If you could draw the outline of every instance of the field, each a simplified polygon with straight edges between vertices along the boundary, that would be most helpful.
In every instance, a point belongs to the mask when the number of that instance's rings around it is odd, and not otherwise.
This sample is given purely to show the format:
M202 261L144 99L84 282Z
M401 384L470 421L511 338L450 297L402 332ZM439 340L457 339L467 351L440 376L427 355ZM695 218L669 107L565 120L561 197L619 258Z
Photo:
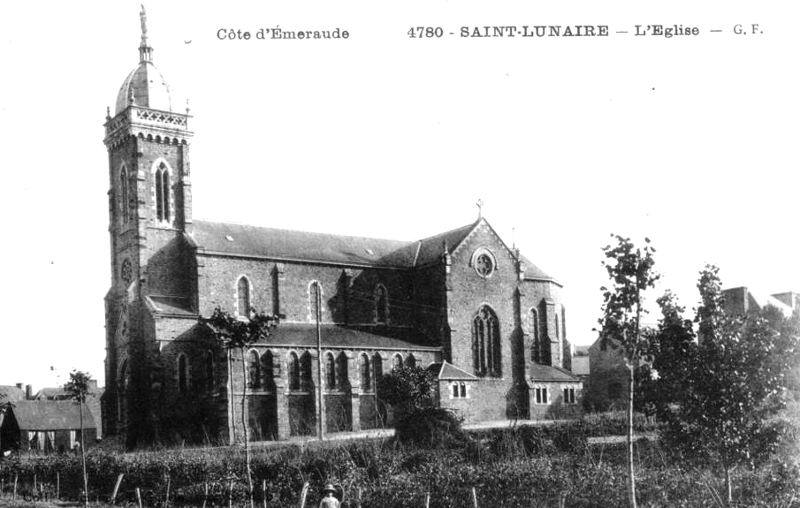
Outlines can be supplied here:
M303 485L309 483L307 507L317 506L324 483L340 484L345 491L345 507L424 507L429 496L429 507L473 506L476 498L479 507L608 507L625 505L625 457L623 444L589 444L589 437L620 433L624 426L610 419L537 427L520 427L470 432L466 439L453 441L446 446L422 448L398 443L393 439L255 448L253 462L257 507L299 506ZM119 475L123 475L115 504L137 506L137 487L144 506L246 506L246 480L242 475L244 452L240 447L208 448L161 449L122 455L99 450L88 453L90 500L108 503ZM681 458L662 448L657 440L640 439L636 444L638 498L642 507L683 506L689 507L720 506L721 481L712 466L688 467ZM67 455L0 462L0 506L11 506L15 477L17 481L17 503L30 506L62 506L78 501L81 482L79 457ZM800 507L800 501L794 497L800 489L796 450L786 449L782 458L755 470L736 470L734 478L734 497L741 506ZM50 503L27 503L34 498L50 498ZM653 430L641 423L639 431Z

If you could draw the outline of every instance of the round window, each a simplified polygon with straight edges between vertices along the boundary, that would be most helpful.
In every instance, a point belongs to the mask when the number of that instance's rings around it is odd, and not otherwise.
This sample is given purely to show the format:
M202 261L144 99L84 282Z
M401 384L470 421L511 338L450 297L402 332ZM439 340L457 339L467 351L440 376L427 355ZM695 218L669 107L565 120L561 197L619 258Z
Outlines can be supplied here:
M475 263L475 268L478 274L484 277L487 277L493 273L494 267L493 261L491 257L486 253L482 253L477 256Z

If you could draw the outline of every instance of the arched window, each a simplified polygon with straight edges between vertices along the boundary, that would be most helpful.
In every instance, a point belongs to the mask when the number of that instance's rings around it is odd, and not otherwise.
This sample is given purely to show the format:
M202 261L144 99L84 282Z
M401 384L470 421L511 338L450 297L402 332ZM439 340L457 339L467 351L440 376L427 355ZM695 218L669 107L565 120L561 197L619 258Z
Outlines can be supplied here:
M312 281L309 285L308 293L309 303L309 319L311 322L322 321L321 310L322 289L318 281Z
M531 338L531 361L538 363L542 363L542 350L541 339L539 331L539 323L538 314L535 309L531 309L529 313L529 334Z
M257 389L261 387L261 371L260 360L258 352L252 349L247 356L247 383L249 388Z
M120 206L120 211L122 218L123 223L127 223L129 219L129 201L128 178L127 172L124 166L120 174L120 197L121 201Z
M530 334L532 338L532 352L531 350L532 361L544 365L551 365L550 345L549 341L545 338L541 332L541 327L538 312L534 309L530 309Z
M416 367L416 359L413 354L409 354L409 355L406 360L406 364L407 366L412 368Z
M124 360L122 366L120 370L119 387L119 391L122 393L126 392L128 388L128 379L127 364L127 360Z
M290 352L288 359L288 371L289 389L295 391L300 390L301 386L300 379L300 364L298 356L295 352Z
M170 202L170 183L169 172L166 165L162 162L157 170L155 179L156 195L156 205L157 219L160 221L170 221L170 216L169 204Z
M399 369L403 367L403 360L401 355L399 354L395 354L393 358L393 370L395 369Z
M178 372L177 373L178 388L179 392L183 394L188 392L189 386L189 372L188 363L187 359L185 355L181 353L178 357L177 368Z
M493 311L487 306L482 306L474 318L472 324L473 353L474 361L474 367L476 374L480 376L489 375L495 377L501 376L501 353L500 348L501 344L498 319Z
M213 391L214 385L214 357L212 351L207 351L205 358L205 386L206 390L210 392Z
M349 381L348 362L346 354L342 352L336 359L336 388L339 390L347 390L349 387Z
M373 358L373 364L374 376L376 381L382 377L383 373L383 360L379 353L376 353Z
M326 364L326 388L331 389L336 388L336 363L334 357L331 353L328 353L325 358Z
M117 404L117 415L118 421L122 421L123 415L127 413L127 402L126 393L128 389L128 377L127 360L124 360L121 367L118 381Z
M251 305L250 298L250 283L246 276L241 276L237 283L237 311L239 317L249 318Z
M555 338L558 339L561 337L560 328L559 316L557 312L554 317L554 321L555 325L554 329L555 333Z
M263 380L263 386L265 389L272 390L276 387L274 386L275 366L272 351L268 350L261 355L261 372Z
M372 391L372 378L370 368L369 358L366 354L362 354L359 358L360 376L361 391L367 392Z
M312 390L314 386L312 374L312 358L309 352L305 352L300 359L300 380L301 390L306 391Z
M388 291L382 284L378 284L374 293L374 319L377 324L387 324L389 312L388 303Z

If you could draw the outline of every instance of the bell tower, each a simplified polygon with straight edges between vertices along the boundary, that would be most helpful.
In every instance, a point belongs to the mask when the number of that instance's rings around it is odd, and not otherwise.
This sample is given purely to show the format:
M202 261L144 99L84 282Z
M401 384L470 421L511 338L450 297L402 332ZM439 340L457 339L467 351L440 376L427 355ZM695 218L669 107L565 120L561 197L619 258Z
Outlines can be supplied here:
M175 108L173 92L153 62L153 50L148 37L146 13L143 6L140 14L141 34L138 65L128 74L118 92L113 117L109 108L106 115L104 143L108 151L109 173L108 195L111 273L111 287L106 297L106 329L107 339L106 384L114 393L116 407L105 412L113 423L108 428L112 432L126 421L123 388L135 384L135 364L146 365L145 357L135 358L143 343L141 320L144 295L151 293L170 294L170 288L159 287L170 282L168 277L160 277L158 282L148 281L147 268L152 257L177 241L186 233L190 233L192 221L189 147L193 135L188 126L190 117L188 103L182 112Z

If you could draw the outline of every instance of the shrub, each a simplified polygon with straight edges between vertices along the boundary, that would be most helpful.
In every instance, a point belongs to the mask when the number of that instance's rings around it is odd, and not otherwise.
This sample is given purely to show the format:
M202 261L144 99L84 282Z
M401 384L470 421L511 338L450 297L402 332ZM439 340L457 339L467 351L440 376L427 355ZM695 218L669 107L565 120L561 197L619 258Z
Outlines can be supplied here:
M455 413L446 409L438 408L421 408L408 413L395 424L395 437L399 442L429 447L438 447L465 443L467 439L462 427L463 419Z

